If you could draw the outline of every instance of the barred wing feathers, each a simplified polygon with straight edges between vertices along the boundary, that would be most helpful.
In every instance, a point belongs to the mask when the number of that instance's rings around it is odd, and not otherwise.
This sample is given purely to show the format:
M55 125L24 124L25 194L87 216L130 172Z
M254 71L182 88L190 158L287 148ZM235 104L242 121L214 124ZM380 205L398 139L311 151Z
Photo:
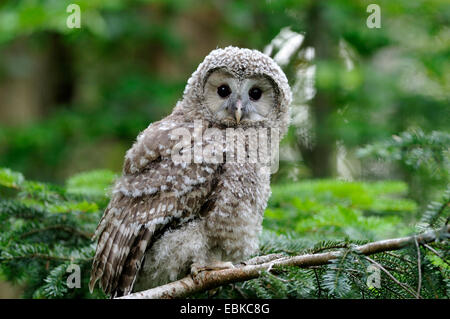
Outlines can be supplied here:
M175 164L170 157L170 148L177 141L171 141L168 131L170 126L162 122L156 122L139 135L137 141L127 153L124 166L124 175L116 182L111 200L105 211L94 236L99 241L93 263L89 287L92 292L97 280L104 292L114 297L130 293L139 270L146 250L159 235L169 228L176 227L198 215L202 207L207 201L215 185L219 171L217 164Z

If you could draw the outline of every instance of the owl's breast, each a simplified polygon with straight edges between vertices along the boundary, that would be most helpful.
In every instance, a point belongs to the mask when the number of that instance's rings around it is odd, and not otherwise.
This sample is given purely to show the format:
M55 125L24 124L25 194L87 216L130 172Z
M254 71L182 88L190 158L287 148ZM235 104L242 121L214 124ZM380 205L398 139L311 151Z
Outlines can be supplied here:
M270 195L270 177L268 169L262 167L258 164L253 164L225 163L223 167L224 171L218 184L214 196L216 199L212 208L205 217L205 225L210 242L210 246L216 246L223 251L222 260L241 261L258 251L258 240L262 227L263 213L266 207L268 199Z

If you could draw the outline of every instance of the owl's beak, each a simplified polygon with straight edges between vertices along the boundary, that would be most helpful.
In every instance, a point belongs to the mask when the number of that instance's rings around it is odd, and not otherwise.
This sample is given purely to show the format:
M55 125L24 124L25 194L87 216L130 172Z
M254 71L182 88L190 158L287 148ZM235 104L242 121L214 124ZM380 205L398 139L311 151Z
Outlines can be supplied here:
M237 100L236 104L235 117L237 123L238 125L240 121L242 116L242 104L241 100Z

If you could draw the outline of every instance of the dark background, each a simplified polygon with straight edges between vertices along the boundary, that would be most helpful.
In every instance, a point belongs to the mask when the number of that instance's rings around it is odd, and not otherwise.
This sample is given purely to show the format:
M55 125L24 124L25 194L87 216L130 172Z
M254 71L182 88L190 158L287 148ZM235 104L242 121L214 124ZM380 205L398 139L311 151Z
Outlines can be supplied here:
M372 1L252 0L248 1L140 0L27 0L0 1L0 166L24 173L25 178L63 185L71 175L95 169L105 169L120 173L125 152L131 146L137 135L151 123L169 114L182 93L187 80L196 67L211 50L229 45L258 49L274 57L286 73L293 90L292 125L280 148L280 170L273 176L274 194L267 215L265 227L277 224L273 220L282 220L302 234L330 227L325 234L341 238L340 226L345 234L353 237L351 222L338 216L334 225L331 217L336 205L328 212L315 202L329 203L325 190L331 190L349 210L338 213L354 217L365 232L375 227L359 217L360 210L374 211L381 190L401 193L414 202L391 202L381 210L415 212L416 219L429 199L437 198L449 180L449 145L437 145L447 156L436 158L419 147L405 158L376 145L389 141L413 139L417 136L433 136L433 131L450 134L449 90L450 86L450 7L445 0L417 1L375 1L381 7L381 28L368 28L366 21L370 14L366 8ZM81 29L69 29L65 23L69 15L65 10L71 2L81 6ZM343 191L336 183L340 181L381 181L370 194L362 184L351 184ZM308 179L326 180L323 184L304 184L289 190L275 187ZM399 229L391 217L384 215L383 226ZM421 169L420 161L437 162L435 169ZM309 209L311 221L309 225L301 214ZM387 233L382 228L375 238L384 238ZM405 184L388 184L393 178ZM316 215L316 209L324 213L320 220ZM289 212L299 220L293 224ZM8 287L6 296L16 294ZM412 222L409 216L402 225ZM366 156L376 152L378 157Z
M427 132L434 130L449 130L449 14L447 1L377 1L381 9L381 28L370 29L366 26L368 1L194 1L190 0L144 1L3 1L0 5L0 165L20 171L30 178L60 182L74 173L95 168L106 168L120 172L124 153L131 145L138 133L150 123L167 115L181 96L185 83L196 67L213 48L233 45L258 49L276 55L282 48L293 53L278 58L294 90L293 123L289 137L285 141L281 159L291 163L287 175L292 178L313 177L340 177L348 178L372 177L374 172L355 159L354 149L416 126ZM81 8L81 29L69 29L66 25L68 3L78 3ZM315 71L308 76L303 72L312 65ZM393 176L383 168L377 175ZM394 170L394 175L404 177L404 172ZM304 39L299 45L299 35Z

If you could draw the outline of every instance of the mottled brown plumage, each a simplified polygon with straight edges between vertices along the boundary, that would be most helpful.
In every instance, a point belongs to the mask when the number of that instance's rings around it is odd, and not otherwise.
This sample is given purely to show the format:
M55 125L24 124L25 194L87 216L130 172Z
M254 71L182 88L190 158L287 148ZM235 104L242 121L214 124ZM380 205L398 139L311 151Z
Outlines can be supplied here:
M278 129L277 144L286 131L289 118L288 107L291 95L285 75L273 60L258 51L229 47L212 51L189 80L182 99L169 117L152 124L139 135L136 142L126 155L122 175L114 186L111 200L99 224L95 236L98 242L91 275L90 290L98 280L102 289L113 296L126 295L132 291L150 288L184 276L195 266L204 266L219 261L239 262L258 250L258 237L261 230L262 217L270 192L270 174L266 162L248 162L240 163L227 159L231 149L223 148L224 161L214 162L204 160L206 155L199 159L194 155L189 162L175 162L172 152L178 152L179 139L174 130L181 127L190 133L190 142L205 149L210 145L211 138L196 139L213 127L225 140L227 128L242 129ZM230 97L217 97L217 86L229 83ZM262 89L262 98L254 99L243 96L256 87ZM248 150L254 142L244 139L243 147ZM232 117L238 109L243 119ZM189 150L185 146L180 154Z

